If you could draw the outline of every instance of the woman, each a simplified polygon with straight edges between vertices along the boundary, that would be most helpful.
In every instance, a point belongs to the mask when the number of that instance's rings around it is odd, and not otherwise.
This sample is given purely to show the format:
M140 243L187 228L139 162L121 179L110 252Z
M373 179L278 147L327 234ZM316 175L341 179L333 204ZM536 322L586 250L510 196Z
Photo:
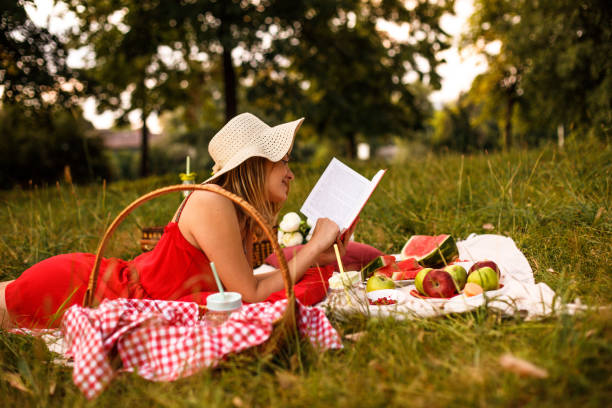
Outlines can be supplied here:
M100 276L94 299L98 301L123 297L205 302L206 295L217 290L209 264L213 260L225 290L241 293L245 302L257 302L271 299L285 287L280 271L260 277L254 275L251 262L252 236L259 232L255 222L229 199L213 192L195 191L184 200L153 251L142 254L131 261L116 259L104 259L100 268ZM294 175L289 168L289 159L296 133L304 119L270 127L252 114L244 113L233 118L214 136L209 145L209 153L215 162L213 176L204 182L217 184L240 196L252 205L273 225L282 204L286 201ZM76 253L56 256L40 262L27 270L17 280L0 283L0 317L3 327L58 327L64 310L71 305L82 303L88 280L95 258L93 254ZM309 270L312 265L327 265L335 259L333 244L337 243L341 253L345 253L346 242L341 240L338 226L330 219L318 219L311 239L288 264L291 277L304 292L310 287L321 288L321 271ZM353 231L348 231L345 237L350 237Z

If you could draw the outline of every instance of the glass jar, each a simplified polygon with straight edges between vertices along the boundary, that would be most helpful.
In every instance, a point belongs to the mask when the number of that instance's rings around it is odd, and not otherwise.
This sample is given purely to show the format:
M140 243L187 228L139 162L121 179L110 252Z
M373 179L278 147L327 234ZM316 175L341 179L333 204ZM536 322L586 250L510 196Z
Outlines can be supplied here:
M207 325L211 327L216 327L226 322L231 314L232 313L239 310L242 305L241 294L236 292L225 292L221 293L216 293L212 294L207 297L207 310L204 316L204 319Z
M181 180L183 185L191 185L195 184L196 175L195 171L190 173L181 173L179 174L180 180ZM181 191L182 195L182 199L186 198L191 192L190 190L183 190L184 191Z

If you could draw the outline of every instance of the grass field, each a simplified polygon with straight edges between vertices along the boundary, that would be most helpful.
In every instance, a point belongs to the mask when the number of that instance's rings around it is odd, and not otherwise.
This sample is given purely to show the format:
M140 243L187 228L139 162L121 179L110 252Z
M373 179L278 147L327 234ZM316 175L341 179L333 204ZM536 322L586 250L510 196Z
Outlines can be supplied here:
M364 332L357 342L345 340L343 350L319 354L305 344L300 353L286 352L270 358L251 354L233 356L222 364L221 369L206 371L173 383L151 383L131 374L120 375L98 399L88 403L71 381L71 369L53 364L54 357L40 340L0 332L0 406L124 406L141 407L160 406L261 407L470 406L604 407L612 404L612 309L592 310L576 316L561 315L530 322L481 309L471 313L431 319L397 321L392 319L370 320L360 317L333 322L341 334ZM553 146L491 154L404 156L402 163L350 163L357 170L370 178L382 166L390 170L363 213L355 238L389 253L397 253L410 235L450 233L460 240L470 233L496 233L512 237L531 263L536 281L549 284L564 302L579 300L595 307L612 304L612 221L610 201L612 190L612 147L595 141L568 144L563 151ZM173 176L104 185L74 186L61 180L57 186L0 192L0 280L12 279L36 262L56 254L71 251L93 252L109 221L132 200L154 188L175 183ZM152 202L138 210L120 227L106 255L130 258L138 253L139 226L165 225L179 202L178 194ZM296 178L290 199L282 213L297 210L323 169L293 165ZM508 352L548 370L548 378L521 377L500 367L499 357ZM483 224L493 224L493 231L484 231Z

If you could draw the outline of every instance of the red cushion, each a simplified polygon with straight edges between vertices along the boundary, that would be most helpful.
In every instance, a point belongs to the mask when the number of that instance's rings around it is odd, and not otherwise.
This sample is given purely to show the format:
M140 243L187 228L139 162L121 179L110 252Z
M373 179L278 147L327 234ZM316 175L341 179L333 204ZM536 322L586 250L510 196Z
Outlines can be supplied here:
M347 246L345 255L341 258L343 265L346 270L351 270L360 269L376 257L383 255L383 253L377 249L369 245L352 241L351 240ZM298 245L291 247L283 248L284 255L288 261L304 246L302 245ZM272 254L265 259L265 263L278 268L279 266L276 254ZM334 270L339 270L337 262L332 263Z

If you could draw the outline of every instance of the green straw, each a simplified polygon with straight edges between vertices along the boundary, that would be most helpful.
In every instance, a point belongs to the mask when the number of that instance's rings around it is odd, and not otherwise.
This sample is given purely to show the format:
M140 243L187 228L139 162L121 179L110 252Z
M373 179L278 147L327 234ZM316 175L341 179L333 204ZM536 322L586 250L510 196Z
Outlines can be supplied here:
M215 266L214 262L210 262L210 264L214 277L220 293L222 294L223 298L225 298L223 286L222 285L217 271Z

